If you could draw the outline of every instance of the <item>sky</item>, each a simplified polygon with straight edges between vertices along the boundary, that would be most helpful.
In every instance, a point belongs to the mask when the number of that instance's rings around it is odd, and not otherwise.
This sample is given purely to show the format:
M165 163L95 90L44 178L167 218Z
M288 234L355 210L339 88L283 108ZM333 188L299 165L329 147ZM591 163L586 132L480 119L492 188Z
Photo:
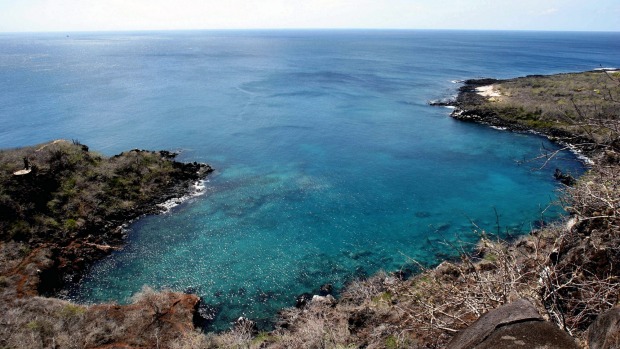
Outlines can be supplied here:
M150 30L208 29L254 29L339 28L509 30L596 31L620 31L620 0L161 0L0 0L0 32L96 31Z

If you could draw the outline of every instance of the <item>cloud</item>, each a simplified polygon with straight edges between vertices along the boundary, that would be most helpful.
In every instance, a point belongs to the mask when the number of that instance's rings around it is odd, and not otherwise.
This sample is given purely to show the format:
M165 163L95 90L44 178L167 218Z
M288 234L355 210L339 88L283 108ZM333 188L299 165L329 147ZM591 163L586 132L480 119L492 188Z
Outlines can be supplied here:
M557 8L549 8L545 10L544 10L538 14L540 15L545 16L553 15L558 12L559 12L559 9Z

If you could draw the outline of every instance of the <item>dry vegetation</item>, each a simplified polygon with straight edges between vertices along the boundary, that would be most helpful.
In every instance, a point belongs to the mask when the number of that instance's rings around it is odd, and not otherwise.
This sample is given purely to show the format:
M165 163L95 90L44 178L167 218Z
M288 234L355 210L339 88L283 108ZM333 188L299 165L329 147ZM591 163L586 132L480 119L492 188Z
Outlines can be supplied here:
M39 241L48 240L51 233L59 238L101 230L111 223L122 224L132 212L142 212L150 206L154 197L160 198L168 188L165 184L170 183L184 173L178 168L184 165L171 160L171 154L166 152L153 152L134 150L108 158L89 150L78 142L59 141L32 147L0 151L0 241L24 241L34 245ZM33 172L15 177L14 172L24 168L26 161Z
M170 348L170 343L179 342L185 335L193 332L192 316L194 307L198 301L198 297L168 292L155 293L148 288L136 296L133 304L124 306L113 304L94 305L88 307L53 298L34 297L21 299L14 299L0 305L0 348L73 348L77 349L90 348Z

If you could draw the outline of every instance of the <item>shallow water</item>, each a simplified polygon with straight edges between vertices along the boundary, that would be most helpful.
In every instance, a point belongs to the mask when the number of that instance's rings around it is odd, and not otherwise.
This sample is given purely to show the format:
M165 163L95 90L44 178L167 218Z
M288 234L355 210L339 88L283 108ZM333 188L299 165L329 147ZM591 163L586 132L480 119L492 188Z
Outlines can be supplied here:
M427 106L429 100L454 95L458 87L452 80L489 76L501 78L582 70L618 65L620 34L608 33L464 32L442 31L342 31L214 32L75 33L70 35L43 34L0 35L0 131L0 147L15 147L60 138L74 138L109 155L132 148L181 150L180 160L209 162L218 170L206 181L206 195L189 200L166 214L142 219L131 226L127 247L97 264L80 284L67 291L77 300L87 302L110 300L125 302L144 285L198 293L218 311L211 329L223 329L237 316L248 316L267 326L279 308L293 305L295 296L331 282L339 288L351 278L409 267L412 259L431 265L455 250L443 242L474 242L481 230L513 235L528 231L537 220L558 218L558 207L546 208L555 200L558 186L551 175L556 167L577 175L584 169L571 153L563 153L542 171L532 158L557 147L539 136L511 133L452 120L448 109Z

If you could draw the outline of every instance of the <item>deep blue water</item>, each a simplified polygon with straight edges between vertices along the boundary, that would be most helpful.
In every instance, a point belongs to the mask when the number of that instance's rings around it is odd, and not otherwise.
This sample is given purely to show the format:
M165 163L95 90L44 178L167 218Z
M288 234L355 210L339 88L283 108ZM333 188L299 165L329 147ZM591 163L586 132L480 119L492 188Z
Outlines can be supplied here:
M31 34L0 34L0 148L35 144L57 138L76 139L108 155L134 148L181 150L180 160L209 162L218 170L206 182L206 195L191 200L163 215L144 218L133 224L126 248L97 264L70 295L83 302L110 300L125 302L144 285L194 291L219 310L213 329L225 328L232 319L242 315L267 323L281 307L293 305L295 296L329 282L341 287L350 278L409 266L412 258L428 265L455 252L442 241L474 242L480 229L516 234L526 232L556 198L557 184L551 176L556 166L577 175L584 169L572 154L564 153L543 170L533 172L536 162L522 162L556 146L537 136L505 132L449 119L449 109L427 106L429 100L454 95L458 87L453 80L481 77L504 77L588 70L603 66L620 66L620 33L461 32L453 31L209 31L187 32ZM555 219L561 210L552 207L544 212L545 219Z

